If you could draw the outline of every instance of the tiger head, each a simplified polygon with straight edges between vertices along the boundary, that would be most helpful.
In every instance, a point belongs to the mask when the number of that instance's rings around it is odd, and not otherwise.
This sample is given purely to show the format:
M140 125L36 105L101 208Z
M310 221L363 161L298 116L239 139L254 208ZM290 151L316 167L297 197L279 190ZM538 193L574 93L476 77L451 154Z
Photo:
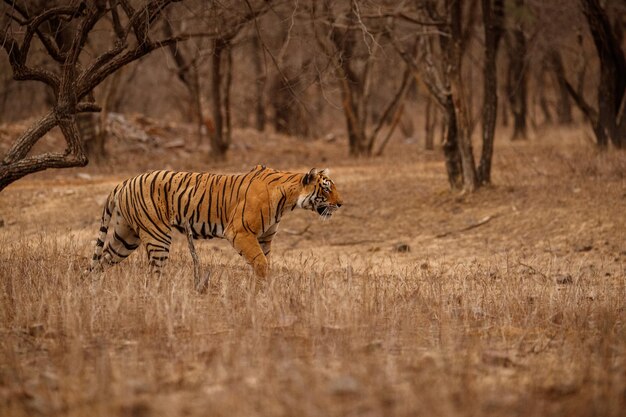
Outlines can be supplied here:
M342 206L343 201L333 181L329 178L327 169L318 170L314 168L302 177L302 189L298 201L298 206L304 209L309 209L315 211L324 218L332 216L333 212Z

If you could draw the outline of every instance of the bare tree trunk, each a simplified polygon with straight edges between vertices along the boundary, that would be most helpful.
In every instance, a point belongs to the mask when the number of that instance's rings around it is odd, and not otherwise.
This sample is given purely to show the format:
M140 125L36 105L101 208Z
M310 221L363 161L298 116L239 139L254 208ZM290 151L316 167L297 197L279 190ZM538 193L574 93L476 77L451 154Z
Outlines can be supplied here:
M456 0L447 0L447 5L450 11L450 21L452 38L448 51L449 55L448 66L451 94L456 116L458 148L460 156L463 175L463 190L469 192L473 192L478 186L476 171L470 134L469 117L463 83L461 67L462 59L462 50L461 46L462 38L461 24L462 6L460 1Z
M214 131L210 138L213 158L218 159L224 159L226 155L229 145L224 134L224 119L223 110L222 87L222 56L226 45L223 39L215 39L213 53L211 57L211 67L212 71L211 76L212 113L213 115Z
M485 61L483 71L483 80L484 84L483 93L483 130L482 134L483 140L480 163L478 169L478 180L479 184L487 184L491 183L491 170L495 130L497 118L498 102L498 97L497 93L498 89L496 60L499 45L502 33L503 19L503 0L482 0L483 18L483 23L485 35Z
M426 100L425 119L424 132L425 142L424 146L426 150L434 150L434 139L436 126L437 122L436 111L434 104L434 101L429 95Z
M446 121L446 129L442 129L445 133L444 140L442 148L444 153L445 163L449 184L453 190L460 190L463 186L462 166L458 143L458 133L457 126L458 126L454 104L451 96L449 94L445 103Z
M223 98L224 104L225 131L224 133L225 139L228 144L232 143L232 126L231 103L230 103L232 84L232 70L233 66L232 51L232 47L229 43L226 49L226 73L225 77Z
M527 112L528 90L528 73L526 65L527 46L526 42L526 38L520 22L518 21L513 29L507 46L507 50L509 58L509 65L507 73L507 94L513 118L513 129L512 140L527 139ZM514 0L518 15L524 6L524 0Z
M266 72L263 67L262 56L264 52L260 45L258 35L256 33L252 38L252 60L254 71L256 75L255 91L256 95L255 110L255 126L257 131L262 132L265 130L266 120L264 93L267 76Z

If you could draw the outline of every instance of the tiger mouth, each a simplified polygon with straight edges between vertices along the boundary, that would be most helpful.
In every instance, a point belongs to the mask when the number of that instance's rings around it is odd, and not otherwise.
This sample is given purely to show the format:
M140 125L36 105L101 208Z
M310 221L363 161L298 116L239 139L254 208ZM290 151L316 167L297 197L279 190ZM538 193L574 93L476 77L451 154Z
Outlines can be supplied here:
M319 206L315 209L320 216L327 218L327 217L331 217L333 212L336 208L335 206L327 205L321 205L323 206Z

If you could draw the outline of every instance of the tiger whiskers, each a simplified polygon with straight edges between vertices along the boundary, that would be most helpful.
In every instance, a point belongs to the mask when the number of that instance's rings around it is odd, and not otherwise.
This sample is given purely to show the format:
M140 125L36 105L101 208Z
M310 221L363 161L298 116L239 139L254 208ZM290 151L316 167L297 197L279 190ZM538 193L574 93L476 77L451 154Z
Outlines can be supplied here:
M334 205L329 205L325 207L324 208L324 209L319 217L320 217L320 221L324 222L330 220L334 212L338 207Z

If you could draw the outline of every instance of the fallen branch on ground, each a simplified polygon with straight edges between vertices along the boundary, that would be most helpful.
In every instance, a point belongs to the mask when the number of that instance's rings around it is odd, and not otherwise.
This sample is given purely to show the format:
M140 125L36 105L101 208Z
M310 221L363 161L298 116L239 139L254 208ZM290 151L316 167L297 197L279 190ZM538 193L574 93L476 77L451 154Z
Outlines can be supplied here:
M478 221L458 230L453 230L445 232L435 235L435 238L442 238L450 235L456 233L461 233L478 227L483 225L487 223L500 215L496 214L494 215L490 215L483 218Z

